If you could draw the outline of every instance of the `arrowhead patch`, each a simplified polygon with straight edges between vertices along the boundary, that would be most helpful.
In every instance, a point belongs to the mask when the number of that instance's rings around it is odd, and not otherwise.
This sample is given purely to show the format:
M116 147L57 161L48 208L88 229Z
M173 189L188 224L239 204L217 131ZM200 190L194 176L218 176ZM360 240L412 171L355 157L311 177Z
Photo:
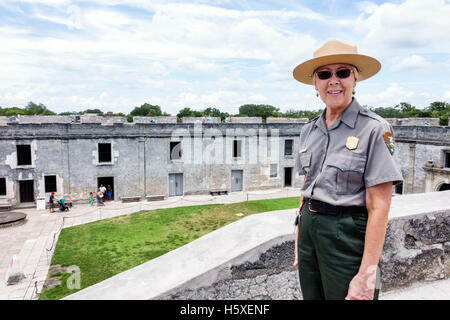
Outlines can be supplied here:
M394 138L391 132L387 131L383 134L383 138L386 145L388 149L392 156L394 153L395 149Z

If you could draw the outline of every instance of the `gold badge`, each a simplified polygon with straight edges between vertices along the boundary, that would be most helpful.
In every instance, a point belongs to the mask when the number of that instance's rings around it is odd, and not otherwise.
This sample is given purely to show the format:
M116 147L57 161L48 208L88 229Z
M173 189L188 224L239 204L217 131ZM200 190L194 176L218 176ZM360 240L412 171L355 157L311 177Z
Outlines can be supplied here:
M358 143L359 139L357 137L351 136L352 137L348 137L346 142L346 146L349 150L353 150L357 148Z

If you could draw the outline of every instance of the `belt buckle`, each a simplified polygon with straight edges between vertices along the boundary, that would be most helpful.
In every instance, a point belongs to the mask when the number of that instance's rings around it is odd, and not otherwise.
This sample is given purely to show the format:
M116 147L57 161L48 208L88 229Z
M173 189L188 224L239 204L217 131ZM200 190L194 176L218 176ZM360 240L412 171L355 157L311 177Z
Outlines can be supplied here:
M312 209L310 204L312 199L310 197L308 200L308 210L309 208L310 212L315 213L319 212L317 211Z

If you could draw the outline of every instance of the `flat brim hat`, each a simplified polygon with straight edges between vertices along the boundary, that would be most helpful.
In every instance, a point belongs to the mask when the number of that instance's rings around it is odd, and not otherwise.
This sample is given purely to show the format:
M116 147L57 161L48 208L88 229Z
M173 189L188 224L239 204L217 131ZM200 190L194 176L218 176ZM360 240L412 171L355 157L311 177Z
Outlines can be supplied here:
M369 78L376 74L381 68L380 62L375 58L365 55L358 54L356 45L335 39L331 39L314 51L313 59L308 60L298 65L293 71L293 75L295 79L305 84L314 85L314 72L319 68L326 65L340 63L353 65L358 69L358 82Z

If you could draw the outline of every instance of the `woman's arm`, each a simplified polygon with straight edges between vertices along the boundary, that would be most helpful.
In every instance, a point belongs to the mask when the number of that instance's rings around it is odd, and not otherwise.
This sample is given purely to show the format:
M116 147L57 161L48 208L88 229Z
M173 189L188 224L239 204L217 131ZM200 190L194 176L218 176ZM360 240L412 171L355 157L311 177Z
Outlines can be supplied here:
M298 244L298 235L300 223L300 220L298 220L298 224L296 225L295 232L295 238L294 257L294 261L293 265L295 268L298 264L298 248L297 250ZM298 215L300 215L303 201L303 196L300 196L299 203L299 208Z
M360 267L357 274L350 283L348 294L346 299L351 300L358 299L373 299L375 287L376 273L379 261L383 248L388 220L388 216L392 197L392 182L387 182L366 189L366 205L368 212L368 218L366 230L364 251Z

